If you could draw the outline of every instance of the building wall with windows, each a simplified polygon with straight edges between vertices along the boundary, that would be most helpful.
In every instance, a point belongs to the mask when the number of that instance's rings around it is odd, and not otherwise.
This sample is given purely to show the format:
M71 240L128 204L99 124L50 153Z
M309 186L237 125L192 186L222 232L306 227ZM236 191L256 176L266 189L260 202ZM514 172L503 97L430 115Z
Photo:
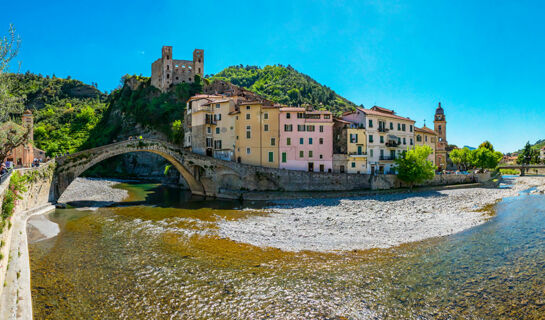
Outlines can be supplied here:
M348 114L344 114L342 119L348 121L359 121L358 126L365 128L367 139L367 173L394 173L395 159L400 156L402 152L414 146L414 125L415 121L408 118L399 116L392 110L375 106L369 109L359 108Z
M428 156L427 160L432 162L435 166L435 151L436 145L437 135L433 129L427 128L424 124L424 127L420 128L415 127L415 145L418 146L426 145L430 147L433 152Z
M330 111L326 111L306 110L305 108L295 107L284 107L280 109L279 121L280 135L280 142L279 146L280 158L279 167L284 169L305 171L326 172L331 172L333 169L333 117Z
M211 104L213 101L224 100L225 97L217 95L198 95L189 99L186 107L185 116L191 118L190 124L187 120L186 125L189 124L184 130L184 147L190 148L191 151L199 154L212 156L213 144L213 138L212 121L214 112Z
M361 124L339 119L334 119L334 135L333 139L334 149L334 158L333 172L361 173L367 173L367 139L365 130ZM350 119L354 120L358 118L351 117Z
M213 156L216 158L228 161L234 161L235 157L234 153L236 141L236 107L235 100L230 98L214 101L207 103L210 105L212 112L212 140Z

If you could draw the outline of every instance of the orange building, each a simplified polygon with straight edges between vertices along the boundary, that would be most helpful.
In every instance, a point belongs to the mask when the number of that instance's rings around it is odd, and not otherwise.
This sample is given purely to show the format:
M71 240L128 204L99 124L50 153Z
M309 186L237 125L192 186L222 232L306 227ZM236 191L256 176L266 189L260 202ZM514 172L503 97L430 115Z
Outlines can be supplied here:
M34 147L32 143L33 141L33 116L31 110L26 110L22 117L23 126L28 127L30 131L29 136L29 141L27 144L19 146L11 151L7 156L5 160L6 162L10 162L16 167L30 167L35 159L37 159L43 162L45 159L45 152L41 150Z

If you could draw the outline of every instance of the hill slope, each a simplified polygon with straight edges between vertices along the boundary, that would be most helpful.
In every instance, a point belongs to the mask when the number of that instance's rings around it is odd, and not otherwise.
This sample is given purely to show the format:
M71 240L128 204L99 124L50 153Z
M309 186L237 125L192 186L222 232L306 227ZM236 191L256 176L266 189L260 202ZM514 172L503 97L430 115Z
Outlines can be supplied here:
M319 108L323 107L336 113L353 109L356 105L348 100L340 96L326 86L322 85L310 77L297 71L290 66L285 67L281 65L267 66L260 68L256 66L248 66L244 67L242 66L231 66L211 77L210 80L220 79L245 88L266 98L273 101L288 105L297 105L310 104Z
M46 151L49 156L59 153L74 152L89 138L90 131L96 126L106 108L106 95L94 87L77 80L67 79L38 75L28 72L24 74L7 74L7 80L10 84L10 94L22 97L25 108L33 111L35 126L34 142L37 147Z

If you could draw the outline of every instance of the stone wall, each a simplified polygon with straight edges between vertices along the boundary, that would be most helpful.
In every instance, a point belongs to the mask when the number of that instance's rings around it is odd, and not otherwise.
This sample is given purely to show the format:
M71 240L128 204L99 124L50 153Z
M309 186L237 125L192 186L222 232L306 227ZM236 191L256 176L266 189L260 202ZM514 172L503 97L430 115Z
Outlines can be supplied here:
M9 229L9 225L7 223L1 231L0 240L2 244L0 248L0 252L2 256L0 260L0 296L4 285L5 275L6 273L9 256L10 245L9 244L11 241L11 233ZM1 208L4 196L9 184L10 179L8 177L0 186L0 208Z

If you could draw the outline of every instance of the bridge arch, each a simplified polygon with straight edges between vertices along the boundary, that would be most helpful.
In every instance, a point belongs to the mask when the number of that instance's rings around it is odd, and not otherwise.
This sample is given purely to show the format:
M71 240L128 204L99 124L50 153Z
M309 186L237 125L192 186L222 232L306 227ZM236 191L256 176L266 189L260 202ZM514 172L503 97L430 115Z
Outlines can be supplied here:
M105 160L119 155L137 152L145 152L157 154L165 159L175 167L187 183L192 193L196 195L207 196L204 185L200 180L200 176L203 169L199 166L191 163L185 159L180 149L163 141L153 140L129 140L101 147L96 148L65 156L56 159L56 177L54 193L55 195L55 200L58 200L67 187L80 175L93 166Z

